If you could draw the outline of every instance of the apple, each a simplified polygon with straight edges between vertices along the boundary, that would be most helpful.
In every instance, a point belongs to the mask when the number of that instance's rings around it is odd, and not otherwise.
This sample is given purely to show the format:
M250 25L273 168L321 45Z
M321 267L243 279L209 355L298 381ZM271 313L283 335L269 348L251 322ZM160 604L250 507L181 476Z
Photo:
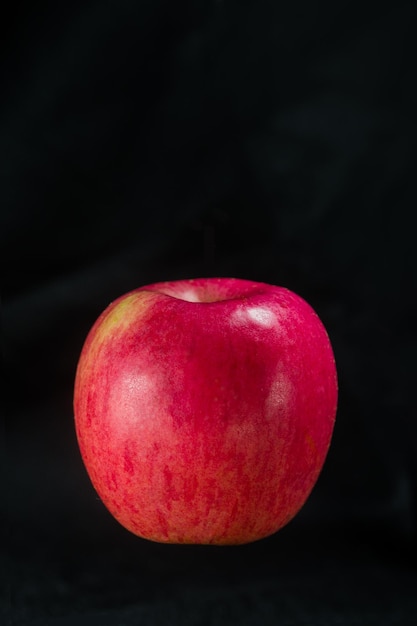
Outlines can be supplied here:
M159 542L207 544L243 544L269 536L289 522L303 506L317 480L330 445L337 405L337 378L334 356L326 330L314 310L299 296L285 288L234 278L207 278L158 283L139 288L115 300L96 321L86 339L77 368L74 397L75 425L81 454L92 483L105 506L124 527L140 537Z

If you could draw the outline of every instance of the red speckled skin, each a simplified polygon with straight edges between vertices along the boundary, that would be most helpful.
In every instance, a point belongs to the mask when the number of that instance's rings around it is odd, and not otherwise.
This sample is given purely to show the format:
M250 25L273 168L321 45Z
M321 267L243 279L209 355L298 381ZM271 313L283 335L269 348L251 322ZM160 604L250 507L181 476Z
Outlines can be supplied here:
M297 513L307 499L320 473L330 444L337 404L337 382L334 358L326 331L314 311L302 298L283 288L236 279L198 279L151 285L131 292L112 303L97 320L85 342L77 370L74 401L76 430L82 456L93 485L109 510L122 525L141 537L161 542L215 544L241 544L259 539L277 531Z

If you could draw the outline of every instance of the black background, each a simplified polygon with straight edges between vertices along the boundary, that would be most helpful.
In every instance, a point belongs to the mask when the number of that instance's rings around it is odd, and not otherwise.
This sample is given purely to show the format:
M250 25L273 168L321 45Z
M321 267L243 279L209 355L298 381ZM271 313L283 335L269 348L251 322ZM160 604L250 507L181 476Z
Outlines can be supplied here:
M185 2L123 0L118 2L49 3L14 12L3 41L0 151L2 184L0 191L7 432L6 496L1 507L10 523L4 553L7 562L4 601L7 623L40 625L177 624L202 626L230 624L253 625L412 624L417 616L417 463L415 387L416 252L413 214L417 204L415 177L417 87L414 61L416 4L400 1L391 6L346 2L324 3L220 0ZM165 546L135 538L113 520L96 496L81 462L73 427L72 392L75 369L84 338L95 319L112 299L131 289L154 281L213 275L240 277L287 286L309 301L324 321L334 346L339 373L340 397L337 424L328 460L312 496L298 517L275 536L248 546L229 548Z

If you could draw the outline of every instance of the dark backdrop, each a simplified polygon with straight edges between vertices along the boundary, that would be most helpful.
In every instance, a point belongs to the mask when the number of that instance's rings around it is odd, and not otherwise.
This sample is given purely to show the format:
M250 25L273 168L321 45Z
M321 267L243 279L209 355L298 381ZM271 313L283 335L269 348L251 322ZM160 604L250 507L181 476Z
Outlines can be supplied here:
M414 60L416 3L400 1L391 6L340 1L331 3L215 0L187 2L127 1L35 4L8 22L2 64L0 151L2 183L0 188L7 435L6 497L1 506L8 520L4 606L9 623L59 626L155 624L208 625L413 624L417 614L416 532L417 464L415 385L416 253L413 215L416 205L415 168L417 91ZM132 536L114 521L97 498L82 464L75 439L71 402L75 367L87 331L109 302L126 291L153 281L212 275L241 277L287 286L307 299L323 319L334 346L339 373L340 401L333 444L324 471L307 505L290 525L271 538L240 548L181 547L157 545Z

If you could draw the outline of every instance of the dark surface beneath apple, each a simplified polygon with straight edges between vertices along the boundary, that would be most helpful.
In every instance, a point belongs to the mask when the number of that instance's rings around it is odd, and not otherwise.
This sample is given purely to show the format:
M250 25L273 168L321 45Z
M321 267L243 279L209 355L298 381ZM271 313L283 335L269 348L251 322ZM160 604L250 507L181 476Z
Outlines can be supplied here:
M416 253L413 216L417 201L414 173L416 140L415 3L401 2L374 10L374 3L306 3L202 1L191 3L125 1L114 3L46 3L16 14L8 23L2 66L0 233L3 256L3 306L7 444L3 450L6 490L1 502L3 524L1 604L4 624L36 626L227 625L409 625L417 623L417 434L415 401L416 307ZM328 331L336 355L340 393L335 432L327 461L307 504L290 524L273 536L245 546L231 547L164 545L134 537L112 518L94 491L81 460L74 430L72 399L75 370L84 339L95 319L112 300L132 289L152 282L200 276L231 276L286 286L306 299L319 314Z

